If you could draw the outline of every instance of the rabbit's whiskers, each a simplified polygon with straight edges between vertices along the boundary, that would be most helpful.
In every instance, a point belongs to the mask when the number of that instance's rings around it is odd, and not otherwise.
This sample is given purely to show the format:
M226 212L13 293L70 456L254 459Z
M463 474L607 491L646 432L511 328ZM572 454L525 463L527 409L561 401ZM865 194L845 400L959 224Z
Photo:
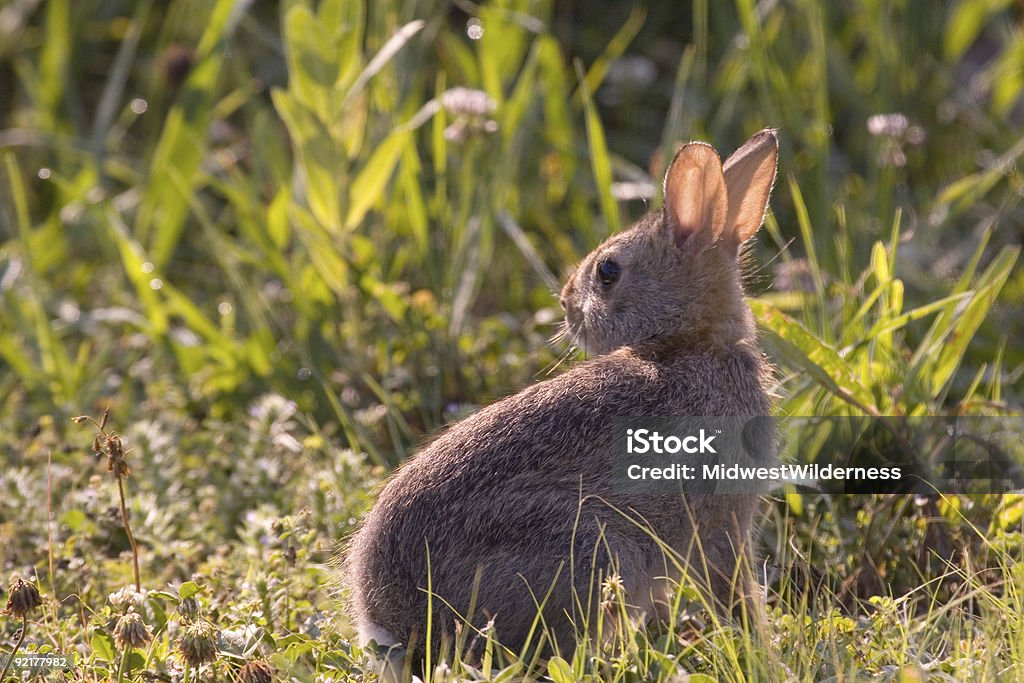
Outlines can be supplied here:
M549 343L553 345L560 343L564 340L568 340L569 343L566 349L551 363L541 373L545 375L550 375L556 371L560 366L574 354L578 347L573 341L575 335L570 329L569 323L566 319L559 323L559 328L553 336L549 339Z

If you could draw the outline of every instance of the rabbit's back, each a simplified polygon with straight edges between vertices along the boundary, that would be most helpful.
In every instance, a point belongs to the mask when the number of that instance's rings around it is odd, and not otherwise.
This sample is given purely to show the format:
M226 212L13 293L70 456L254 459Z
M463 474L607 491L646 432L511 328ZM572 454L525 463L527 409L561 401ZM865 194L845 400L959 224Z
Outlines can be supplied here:
M598 540L580 517L600 519L605 534L618 534L648 548L630 560L647 566L658 546L608 506L644 510L644 501L617 499L611 484L612 418L660 415L765 415L768 405L764 384L768 368L755 352L740 347L734 352L679 355L641 346L624 348L579 365L559 377L538 384L494 404L451 427L395 473L349 547L348 568L357 616L406 642L426 617L428 573L437 611L442 599L463 617L475 597L476 614L495 617L499 636L520 643L537 613L534 604L550 591L548 606L553 614L572 612L571 574L603 569L616 558L594 552ZM649 511L669 536L686 537L690 524L682 502L653 501ZM576 567L565 567L567 557L575 557ZM442 617L436 629L447 629Z

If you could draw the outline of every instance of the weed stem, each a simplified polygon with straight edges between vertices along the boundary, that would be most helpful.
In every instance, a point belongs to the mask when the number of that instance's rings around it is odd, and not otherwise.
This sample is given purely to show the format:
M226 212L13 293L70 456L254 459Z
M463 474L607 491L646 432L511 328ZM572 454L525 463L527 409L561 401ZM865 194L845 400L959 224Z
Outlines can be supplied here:
M2 671L0 671L0 683L4 680L17 652L24 640L27 629L27 614L22 616L22 627L19 636L5 665Z
M138 550L137 544L131 531L129 521L125 500L125 495L122 477L116 477L118 485L121 517L131 548L132 554L135 588L136 592L141 593L140 571L139 567Z

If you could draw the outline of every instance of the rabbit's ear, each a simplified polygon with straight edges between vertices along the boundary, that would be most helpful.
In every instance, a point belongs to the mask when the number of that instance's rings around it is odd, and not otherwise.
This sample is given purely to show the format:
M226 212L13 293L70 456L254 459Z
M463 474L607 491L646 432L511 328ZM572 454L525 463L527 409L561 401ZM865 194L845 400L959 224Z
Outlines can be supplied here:
M728 192L728 216L726 222L726 237L737 246L753 236L763 222L776 174L778 151L778 141L775 129L765 129L755 135L727 159L724 165L724 174Z
M681 246L692 236L698 233L710 243L717 240L725 227L728 208L726 185L721 162L716 151L709 144L692 142L683 146L676 155L666 174L664 189L666 220L671 229L676 245Z

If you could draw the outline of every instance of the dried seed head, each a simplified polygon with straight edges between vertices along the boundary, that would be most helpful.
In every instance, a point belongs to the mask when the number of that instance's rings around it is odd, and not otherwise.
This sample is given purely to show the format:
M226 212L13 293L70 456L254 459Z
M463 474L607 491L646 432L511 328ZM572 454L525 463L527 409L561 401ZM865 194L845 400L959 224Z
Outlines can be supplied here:
M173 87L177 87L185 81L192 70L196 60L194 52L189 48L179 44L171 44L161 58L163 75L168 83Z
M213 661L216 657L216 630L213 624L208 621L202 619L186 625L181 639L179 643L179 650L182 656L189 665L196 667L205 662Z
M125 452L121 438L115 434L106 437L104 448L108 456L107 469L113 473L119 479L130 476L131 472L130 468L124 458Z
M20 618L27 616L33 610L42 604L42 599L35 585L19 578L9 587L9 598L3 613L13 617Z
M244 683L272 683L274 676L274 669L268 662L260 660L251 660L244 665L240 671L240 680Z
M193 595L179 602L178 611L181 616L191 621L198 619L200 613L200 609L198 601Z
M601 590L602 594L602 607L607 609L615 605L621 598L624 592L624 584L621 578L618 574L612 574L603 581Z
M114 629L114 636L117 646L122 650L137 647L144 647L152 638L151 632L139 613L130 610L120 617Z
M621 594L624 590L624 584L621 578L618 574L610 574L604 581L602 585L602 591L608 594Z

